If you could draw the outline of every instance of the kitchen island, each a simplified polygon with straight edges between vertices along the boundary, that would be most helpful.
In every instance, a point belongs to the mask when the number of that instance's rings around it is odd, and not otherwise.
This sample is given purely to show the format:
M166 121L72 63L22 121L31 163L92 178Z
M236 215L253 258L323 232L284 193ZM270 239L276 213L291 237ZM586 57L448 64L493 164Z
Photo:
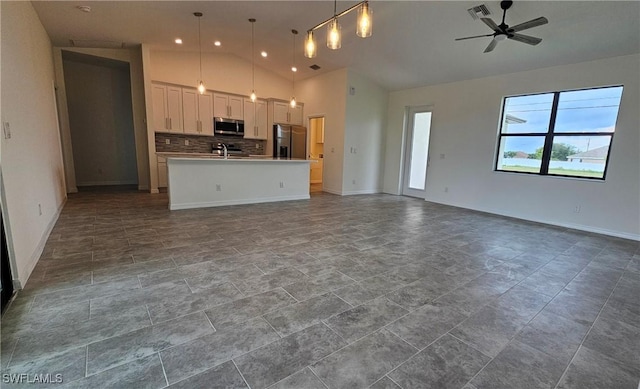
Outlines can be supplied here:
M169 209L173 210L269 202L309 199L309 164L312 160L292 159L281 159L270 157L231 157L227 159L212 155L192 155L162 153L167 160Z

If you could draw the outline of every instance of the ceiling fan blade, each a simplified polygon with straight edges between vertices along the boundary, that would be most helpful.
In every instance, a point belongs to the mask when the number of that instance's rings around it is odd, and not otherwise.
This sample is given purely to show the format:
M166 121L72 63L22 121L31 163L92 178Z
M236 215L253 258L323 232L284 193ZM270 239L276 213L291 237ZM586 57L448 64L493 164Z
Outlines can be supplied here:
M531 45L535 45L539 44L542 40L541 38L534 37L526 35L515 33L517 34L510 34L508 35L508 39L509 39L524 43Z
M498 41L497 42L494 38L486 48L484 51L484 53L492 52L497 45Z
M481 18L482 21L493 30L496 31L500 31L500 29L498 25L490 18Z
M471 36L469 37L457 38L454 40L458 41L462 40L473 39L477 38L493 36L495 34L487 34L485 35Z
M507 32L516 32L535 27L549 23L548 22L548 20L544 17L540 17L535 19L534 19L517 25L509 28Z

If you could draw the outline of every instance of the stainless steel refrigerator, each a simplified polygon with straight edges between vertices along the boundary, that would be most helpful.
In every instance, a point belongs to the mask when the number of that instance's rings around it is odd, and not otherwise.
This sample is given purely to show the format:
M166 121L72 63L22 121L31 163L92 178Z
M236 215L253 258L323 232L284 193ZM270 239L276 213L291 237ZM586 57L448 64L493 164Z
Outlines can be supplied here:
M281 125L277 124L273 126L274 135L273 152L274 157L293 159L306 159L307 130L305 127L299 126Z

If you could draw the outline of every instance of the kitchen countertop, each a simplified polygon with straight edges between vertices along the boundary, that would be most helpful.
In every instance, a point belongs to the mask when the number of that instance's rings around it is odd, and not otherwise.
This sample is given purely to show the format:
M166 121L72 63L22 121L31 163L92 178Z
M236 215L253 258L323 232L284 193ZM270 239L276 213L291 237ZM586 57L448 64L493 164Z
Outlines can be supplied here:
M253 161L276 162L316 162L315 160L299 159L292 159L261 155L238 156L230 154L226 160L223 156L207 153L192 153L170 152L157 152L156 155L166 158L170 158L174 160L202 160L225 161L245 161L249 162Z

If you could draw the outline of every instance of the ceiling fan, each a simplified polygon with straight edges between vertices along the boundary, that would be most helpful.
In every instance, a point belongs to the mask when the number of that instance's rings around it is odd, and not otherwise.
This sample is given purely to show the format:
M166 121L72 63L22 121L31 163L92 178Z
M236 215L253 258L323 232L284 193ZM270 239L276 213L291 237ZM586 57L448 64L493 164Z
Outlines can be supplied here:
M456 41L493 36L492 40L484 51L484 53L493 51L499 42L508 39L532 45L538 45L543 39L517 33L521 31L549 23L545 17L541 17L510 27L505 23L506 11L513 5L513 1L501 1L500 6L503 11L502 21L500 25L498 25L490 18L482 18L480 19L495 32L492 34L473 36L455 39Z

